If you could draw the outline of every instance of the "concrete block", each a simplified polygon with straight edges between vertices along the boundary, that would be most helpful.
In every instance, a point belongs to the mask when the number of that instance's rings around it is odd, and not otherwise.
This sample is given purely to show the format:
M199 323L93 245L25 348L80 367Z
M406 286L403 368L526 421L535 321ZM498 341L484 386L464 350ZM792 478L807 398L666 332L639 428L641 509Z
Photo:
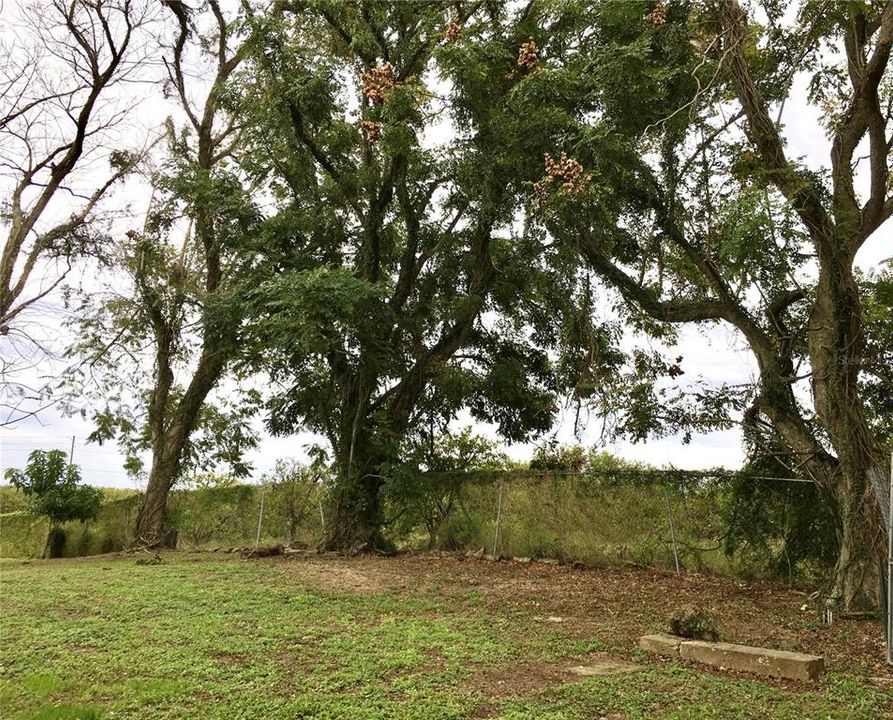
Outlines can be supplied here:
M808 681L816 679L824 670L824 662L823 657L799 653L724 643L690 640L682 640L678 652L683 659L701 662L723 668L749 672L769 676Z
M660 633L662 634L647 635L640 638L639 643L640 647L651 652L668 657L678 657L680 653L680 646L682 642L682 638L676 636Z

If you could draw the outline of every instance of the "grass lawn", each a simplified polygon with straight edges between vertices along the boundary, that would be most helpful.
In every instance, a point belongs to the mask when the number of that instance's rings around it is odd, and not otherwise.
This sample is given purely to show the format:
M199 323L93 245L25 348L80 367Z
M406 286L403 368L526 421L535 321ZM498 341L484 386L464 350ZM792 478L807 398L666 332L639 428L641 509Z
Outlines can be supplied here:
M0 695L3 718L290 718L490 718L560 720L575 718L854 718L893 717L892 686L877 680L873 644L869 656L845 653L875 639L855 626L822 636L811 621L798 619L797 598L781 590L631 570L582 572L545 566L523 566L428 558L344 558L305 557L256 561L211 554L170 553L160 565L137 565L133 557L2 563L2 661ZM815 685L775 682L711 672L642 655L633 647L636 635L660 628L668 594L685 594L685 588L716 598L720 617L739 639L813 650L811 643L851 649L828 657L831 673ZM593 677L574 675L572 666L602 664L609 659L625 665L622 672ZM728 621L732 617L749 618L743 631Z

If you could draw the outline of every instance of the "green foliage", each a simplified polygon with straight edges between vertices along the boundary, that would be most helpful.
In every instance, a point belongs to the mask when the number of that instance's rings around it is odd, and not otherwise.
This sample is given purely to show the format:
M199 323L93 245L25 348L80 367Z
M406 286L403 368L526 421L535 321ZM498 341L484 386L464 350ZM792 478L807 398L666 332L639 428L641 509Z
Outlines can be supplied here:
M261 479L265 490L269 495L268 505L271 524L285 528L284 540L289 543L301 540L309 542L307 530L308 526L314 526L317 513L321 512L325 500L326 486L331 485L331 472L322 462L317 461L309 465L293 460L278 459L273 471Z
M823 491L810 483L796 483L738 478L717 489L724 532L723 550L728 557L738 557L741 569L763 567L776 577L792 580L801 577L820 577L833 567L839 545L833 506L823 495ZM758 473L761 466L751 466L748 471Z
M866 350L859 378L862 385L862 397L872 427L878 438L888 449L893 448L893 272L888 270L865 278L861 283L863 320L866 333Z
M530 469L538 471L581 472L587 463L586 453L583 447L579 445L559 445L556 440L549 444L537 447L529 464Z
M27 502L27 497L17 488L11 485L0 485L0 514L6 514L25 510Z
M250 475L252 468L244 459L245 454L257 445L258 438L251 422L258 410L260 395L255 389L238 393L236 398L221 403L204 402L198 412L191 432L182 449L177 480L188 484L204 471L212 475L223 468L236 478L244 478ZM93 413L92 420L95 426L87 441L100 443L116 441L125 454L124 468L132 478L143 480L147 473L141 456L152 449L151 430L144 415L151 391L145 391L141 405L134 406L128 403L106 404L104 408ZM167 398L167 412L172 415L183 396L184 390L179 387L173 387Z
M699 606L688 605L675 612L669 619L667 630L670 634L686 638L711 641L716 641L720 639L719 633L716 626L716 620L709 611Z
M46 516L53 526L74 520L83 522L95 518L102 501L102 493L98 489L81 484L80 472L76 465L66 463L64 451L54 450L48 451L36 450L30 454L25 470L7 469L5 477L12 485L22 491L28 500L27 509L31 514Z
M233 533L242 527L249 535L252 520L257 521L254 506L253 488L248 485L236 485L231 482L214 482L200 485L186 494L182 492L171 502L170 525L176 528L183 544L202 545L209 543L213 539Z
M0 514L0 557L40 557L45 548L49 531L49 522L44 516L36 517L25 510Z
M94 519L86 522L72 521L63 524L59 527L64 534L64 545L61 549L61 556L72 557L119 551L128 546L133 536L133 525L141 498L137 492L102 488L103 501ZM0 557L40 557L45 550L51 527L48 519L44 516L36 517L26 512L15 512L0 515Z
M467 481L465 473L483 473L502 470L507 466L507 458L499 452L497 443L474 434L469 426L456 433L447 430L436 435L432 427L427 434L421 433L407 442L401 455L402 463L392 471L391 479L384 487L385 498L397 518L394 529L398 537L411 538L414 529L421 523L427 533L429 547L452 549L466 547L477 531L463 505L463 486Z

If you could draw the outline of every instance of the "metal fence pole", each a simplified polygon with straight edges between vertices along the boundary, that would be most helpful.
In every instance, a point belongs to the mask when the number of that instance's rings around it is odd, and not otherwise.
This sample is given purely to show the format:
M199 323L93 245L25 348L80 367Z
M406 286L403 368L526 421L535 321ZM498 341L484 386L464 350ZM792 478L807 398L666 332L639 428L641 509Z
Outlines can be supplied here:
M499 480L499 489L497 511L493 550L493 555L497 556L500 527L503 500L503 494L504 484L503 480Z
M261 484L261 499L258 523L256 537L255 545L255 549L257 549L259 542L261 531L264 510L265 490L265 486Z
M887 621L886 654L888 663L893 665L893 454L891 452L889 498L889 504L887 521L888 543L887 588Z
M675 533L674 521L670 503L668 490L666 485L664 485L664 495L671 537L676 573L677 575L681 574L676 538Z

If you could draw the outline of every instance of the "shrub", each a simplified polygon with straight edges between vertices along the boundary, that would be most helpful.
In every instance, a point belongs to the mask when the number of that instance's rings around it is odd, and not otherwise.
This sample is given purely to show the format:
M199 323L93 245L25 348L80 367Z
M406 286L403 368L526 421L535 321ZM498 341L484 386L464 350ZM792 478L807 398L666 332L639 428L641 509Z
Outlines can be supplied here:
M674 635L691 639L715 641L719 639L719 635L714 618L706 609L696 606L686 606L675 613L669 620L669 632Z
M50 525L44 556L57 557L61 555L65 545L65 533L59 526L65 522L75 520L83 522L97 517L103 494L95 488L81 484L80 472L77 466L66 463L64 452L57 450L48 451L36 450L30 454L25 470L8 469L5 477L27 497L26 509L30 514L48 517Z

